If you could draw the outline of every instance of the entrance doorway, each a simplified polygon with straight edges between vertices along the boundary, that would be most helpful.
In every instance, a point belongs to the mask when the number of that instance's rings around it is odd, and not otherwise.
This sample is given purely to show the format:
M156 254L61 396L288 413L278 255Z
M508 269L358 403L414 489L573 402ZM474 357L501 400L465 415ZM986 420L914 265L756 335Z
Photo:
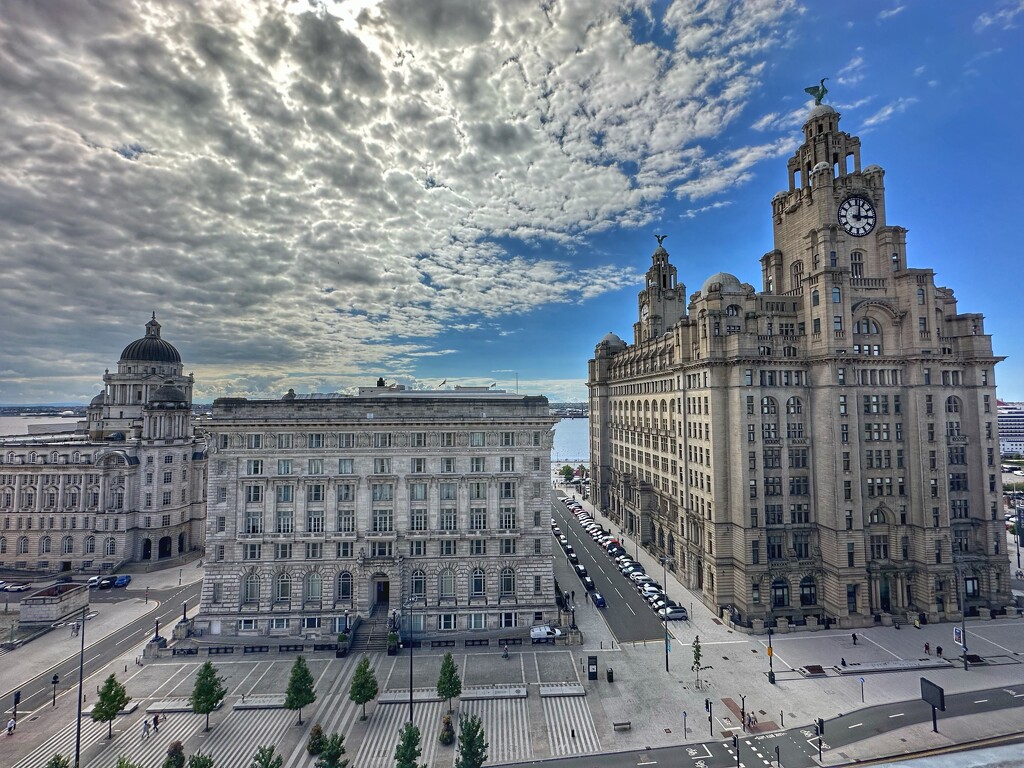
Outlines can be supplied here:
M159 543L158 558L161 559L169 557L172 555L172 540L170 536L165 536L160 539Z
M375 604L387 607L390 601L390 582L386 579L380 579L375 581Z
M142 560L150 560L152 557L152 549L153 547L151 539L146 538L143 542L142 547Z
M884 613L889 613L891 609L890 584L889 577L883 576L880 581L879 587L881 610Z

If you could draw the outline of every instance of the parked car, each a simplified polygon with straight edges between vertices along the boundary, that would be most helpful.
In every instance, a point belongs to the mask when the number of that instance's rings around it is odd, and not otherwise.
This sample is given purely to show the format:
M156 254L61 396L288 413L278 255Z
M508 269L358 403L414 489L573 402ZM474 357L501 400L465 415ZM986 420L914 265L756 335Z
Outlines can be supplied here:
M653 582L653 578L642 572L635 571L629 574L629 578L635 585L639 585L650 582Z
M652 579L651 581L638 583L637 590L640 594L648 594L658 592L664 592L662 585Z
M688 615L686 609L681 606L677 606L673 607L668 607L661 609L658 613L663 619L672 620L688 620Z
M599 592L591 592L591 598L594 604L598 608L606 608L606 601L603 595Z
M552 531L553 535L558 536L562 535L562 532L559 526L553 524L552 527Z
M654 601L651 605L652 609L657 612L665 608L673 608L679 606L676 602L669 599L665 596L664 598Z
M87 581L87 586L90 588L97 588L102 577L97 575L95 576L91 576Z
M561 637L562 633L560 629L544 625L540 626L535 626L530 628L530 637L533 644L545 642L554 642L556 638Z
M591 577L587 576L581 577L581 581L585 589L588 591L594 590L596 585L594 583Z
M112 589L116 580L114 576L106 576L102 577L98 583L98 589L103 590L108 589Z
M573 551L567 553L567 558L571 564L575 565L579 563L579 559L577 554Z
M130 574L119 574L115 580L114 587L126 587L130 583L132 578Z
M31 589L31 585L22 583L15 583L11 584L6 584L5 590L9 592L22 592Z
M587 576L588 574L586 567L583 565L575 565L574 569L577 575L581 578Z

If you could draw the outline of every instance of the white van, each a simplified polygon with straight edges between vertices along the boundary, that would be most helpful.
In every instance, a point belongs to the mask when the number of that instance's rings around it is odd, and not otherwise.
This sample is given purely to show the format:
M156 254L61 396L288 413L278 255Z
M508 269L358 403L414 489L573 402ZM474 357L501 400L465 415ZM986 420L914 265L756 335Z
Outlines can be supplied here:
M562 636L562 630L545 625L531 627L530 633L531 641L534 644L544 642L555 642L555 639Z

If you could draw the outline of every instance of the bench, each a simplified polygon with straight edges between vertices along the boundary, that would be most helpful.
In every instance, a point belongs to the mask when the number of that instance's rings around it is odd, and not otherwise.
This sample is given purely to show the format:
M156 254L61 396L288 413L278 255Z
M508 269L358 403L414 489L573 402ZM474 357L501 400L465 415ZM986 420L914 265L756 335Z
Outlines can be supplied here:
M268 645L252 645L248 646L243 646L243 654L260 653L268 653L270 649Z
M215 646L207 648L208 655L231 654L235 653L234 652L234 646Z
M304 644L282 644L278 646L278 651L282 653L289 652L300 652L300 653L304 651Z
M173 656L181 656L198 655L198 648L175 648L171 650Z
M613 722L613 730L631 730L631 721L622 721L618 722Z
M482 646L489 646L489 639L485 638L479 638L477 639L469 639L465 640L465 647Z
M455 647L455 640L434 640L430 642L432 648L448 647Z

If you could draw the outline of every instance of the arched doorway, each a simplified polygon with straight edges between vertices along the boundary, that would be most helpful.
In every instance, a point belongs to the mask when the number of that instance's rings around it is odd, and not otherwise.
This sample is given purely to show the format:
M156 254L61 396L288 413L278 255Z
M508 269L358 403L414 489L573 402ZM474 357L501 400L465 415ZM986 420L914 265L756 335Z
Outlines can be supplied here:
M178 538L178 547L177 549L179 555L185 552L186 537L184 532L180 532Z
M172 540L170 536L164 536L159 540L158 557L160 559L169 558L172 554Z
M147 538L142 541L142 553L141 560L150 560L152 557L152 549L153 547L151 539Z
M379 607L387 610L390 600L390 581L387 575L382 573L376 573L371 578L371 587L370 592L371 610Z

